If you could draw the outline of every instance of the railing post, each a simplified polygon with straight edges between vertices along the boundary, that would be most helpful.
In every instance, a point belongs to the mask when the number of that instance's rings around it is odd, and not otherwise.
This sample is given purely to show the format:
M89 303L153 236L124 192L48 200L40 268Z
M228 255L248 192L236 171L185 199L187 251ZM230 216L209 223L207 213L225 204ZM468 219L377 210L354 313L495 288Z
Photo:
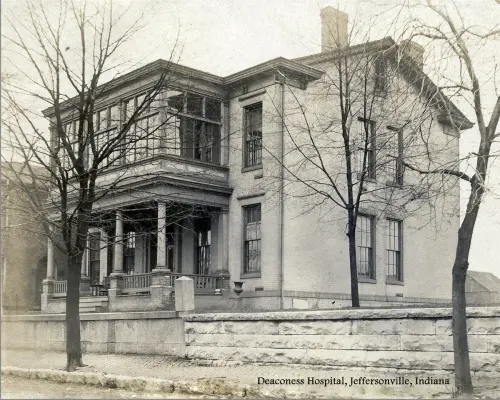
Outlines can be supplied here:
M153 270L151 277L151 284L150 289L151 303L153 308L158 309L167 309L171 308L173 300L172 295L174 289L172 285L172 277L169 271Z
M49 300L53 298L54 288L54 280L48 278L43 280L42 284L41 305L41 311L44 312L48 312L48 306Z
M117 311L117 305L116 301L117 297L122 293L123 285L123 275L119 274L117 275L112 275L109 277L110 281L110 287L108 290L108 306L110 311Z
M175 282L175 311L180 312L189 312L194 310L195 308L194 283L193 279L184 276L179 278Z

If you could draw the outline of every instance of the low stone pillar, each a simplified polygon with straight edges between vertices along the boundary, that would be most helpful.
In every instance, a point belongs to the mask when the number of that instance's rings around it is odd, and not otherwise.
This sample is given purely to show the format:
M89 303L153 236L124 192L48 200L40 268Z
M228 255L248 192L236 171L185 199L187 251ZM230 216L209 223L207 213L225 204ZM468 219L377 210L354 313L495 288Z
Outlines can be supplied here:
M47 278L42 281L41 307L41 311L44 312L48 312L48 304L49 300L53 298L54 288L54 279L52 278Z
M91 291L90 287L91 281L90 277L86 276L82 276L80 282L80 296L89 296L91 295Z
M163 310L172 308L173 304L172 294L174 289L172 285L171 276L169 272L153 270L151 277L150 293L151 299L151 307L155 309L159 309Z
M216 288L216 289L220 289L224 292L225 291L229 292L230 290L230 275L229 271L223 270L218 270L214 272L217 277Z
M108 290L108 306L109 310L113 311L117 311L116 300L117 296L121 294L123 287L123 275L111 275L109 278L110 286Z
M195 309L194 284L193 279L186 277L181 277L175 280L175 311L180 312L189 312Z

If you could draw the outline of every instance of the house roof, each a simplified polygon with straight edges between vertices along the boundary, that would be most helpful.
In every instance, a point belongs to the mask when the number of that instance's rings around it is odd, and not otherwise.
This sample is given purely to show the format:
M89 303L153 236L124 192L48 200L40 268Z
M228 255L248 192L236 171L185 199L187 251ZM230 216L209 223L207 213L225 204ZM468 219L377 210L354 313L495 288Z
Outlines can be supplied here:
M409 56L403 54L400 62L401 70L418 89L423 89L422 92L426 97L433 101L435 106L439 109L443 110L443 115L438 118L441 122L451 122L450 119L458 126L460 130L470 129L474 125L439 88L432 80ZM311 55L294 59L294 61L310 65L320 64L320 63L333 60L341 56L352 56L360 53L381 51L396 52L401 47L390 36L376 41L367 42L349 47Z
M313 67L291 60L281 57L279 57L256 65L225 77L215 75L179 64L170 62L162 59L157 60L137 69L112 80L99 86L103 90L98 94L103 94L111 91L130 82L132 82L144 76L170 70L173 74L198 79L218 85L224 88L246 80L253 77L271 72L280 69L301 76L309 81L318 79L322 76L324 72ZM61 109L63 110L71 106L78 97L76 97L61 104ZM50 107L42 111L44 116L49 117L54 113L54 107Z
M262 74L267 74L277 69L281 69L289 73L302 76L307 82L318 79L323 75L323 71L313 67L313 65L338 58L341 54L345 55L346 49L320 53L298 58L292 60L280 57L256 65L225 77L215 75L179 64L160 59L146 65L112 80L100 86L104 92L108 92L118 87L138 79L143 76L152 74L170 69L174 74L202 80L224 87L230 87ZM423 93L433 101L437 107L445 111L440 119L441 122L451 122L449 117L462 130L471 128L473 124L417 65L406 55L400 61L403 71L410 79L413 84L424 88ZM383 39L364 43L353 46L347 48L348 55L353 55L368 51L395 51L400 47L390 36ZM54 107L50 107L42 111L45 117L51 116L54 112ZM74 99L66 101L61 105L61 109L69 108L74 103Z
M476 271L471 271L467 271L467 276L475 281L482 286L488 291L493 292L500 292L500 280L497 276L492 273L488 272Z

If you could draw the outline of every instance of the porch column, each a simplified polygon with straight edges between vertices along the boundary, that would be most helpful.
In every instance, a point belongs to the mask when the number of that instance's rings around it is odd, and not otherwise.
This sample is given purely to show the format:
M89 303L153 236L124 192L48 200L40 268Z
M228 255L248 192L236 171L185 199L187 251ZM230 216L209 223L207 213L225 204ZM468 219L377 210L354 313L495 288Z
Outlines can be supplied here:
M54 280L55 277L54 272L55 263L54 258L54 252L52 239L48 238L47 251L47 275L46 279L49 280Z
M112 276L120 275L124 275L123 266L123 216L122 211L118 210L116 213L115 233L114 254L114 260Z
M217 257L216 274L219 278L217 288L224 289L230 289L230 275L228 267L228 242L229 236L228 232L229 226L229 222L228 211L224 210L219 214L218 218L217 245Z
M90 235L87 234L85 241L85 248L82 255L81 271L80 290L80 295L85 296L90 295L90 283L91 285L90 275L88 270L89 262Z
M89 276L88 269L88 263L89 243L90 243L89 239L89 235L86 236L85 244L85 248L83 252L82 259L81 272L81 276L82 278L87 277Z
M155 270L159 271L172 272L169 270L167 270L166 255L166 204L163 202L158 202L158 214L157 221L158 225L157 246L157 264Z
M55 267L54 254L53 243L49 236L47 244L47 277L43 280L42 284L41 305L41 311L44 312L48 311L48 307L49 301L53 296L54 288L54 279L55 275L54 271Z
M100 229L100 243L101 247L100 252L100 260L99 283L102 284L104 283L104 279L107 275L108 271L108 237L107 233L104 229Z

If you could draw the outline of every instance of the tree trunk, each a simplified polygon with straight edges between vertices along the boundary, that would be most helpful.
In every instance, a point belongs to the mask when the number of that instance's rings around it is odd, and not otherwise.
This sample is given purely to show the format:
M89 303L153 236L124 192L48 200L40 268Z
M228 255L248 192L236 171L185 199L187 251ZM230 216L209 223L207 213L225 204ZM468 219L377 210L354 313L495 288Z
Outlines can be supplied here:
M84 366L82 359L80 328L79 303L80 295L79 295L81 275L81 262L82 258L81 254L69 257L69 261L67 279L66 316L66 335L67 371L73 371L78 367Z
M467 329L465 285L468 266L468 260L474 227L478 213L478 205L471 208L469 208L460 228L455 261L453 266L452 277L452 324L455 370L455 385L459 394L462 393L473 394L473 388L470 369ZM472 193L469 205L474 201Z
M351 287L351 291L352 307L356 308L360 307L359 295L358 284L358 279L357 266L356 253L355 230L354 216L348 215L348 230L349 252L350 274Z

